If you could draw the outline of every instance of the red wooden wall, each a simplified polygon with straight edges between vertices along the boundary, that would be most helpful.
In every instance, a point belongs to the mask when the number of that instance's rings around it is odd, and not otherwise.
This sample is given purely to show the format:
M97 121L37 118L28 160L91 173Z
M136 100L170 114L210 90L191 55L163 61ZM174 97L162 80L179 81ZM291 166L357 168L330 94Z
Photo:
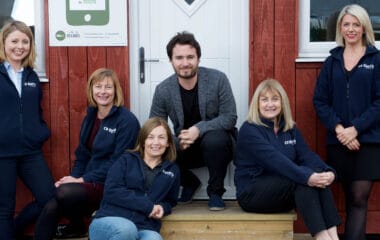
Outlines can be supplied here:
M250 71L249 75L250 89L250 97L260 81L267 77L278 79L284 86L289 96L295 118L307 141L314 150L323 157L325 157L325 130L316 117L311 100L315 81L322 63L296 63L298 44L298 0L250 0L250 41L249 48L250 56L249 61ZM129 47L48 47L48 34L46 34L46 65L49 82L43 83L44 99L43 105L45 118L49 125L52 132L51 138L44 146L45 155L55 179L68 174L74 158L73 154L78 142L78 136L80 125L86 109L86 103L85 88L88 76L98 67L108 67L114 69L120 78L124 92L127 106L129 106ZM380 228L377 224L380 220L380 185L376 185L370 199L367 233L380 233ZM25 187L19 183L17 209L21 208L24 204L32 199L31 195ZM334 190L335 200L343 217L344 197L340 188L335 185ZM306 232L300 217L295 224L296 232ZM47 8L48 0L45 0L45 19L48 19ZM45 32L48 32L48 21L46 21Z

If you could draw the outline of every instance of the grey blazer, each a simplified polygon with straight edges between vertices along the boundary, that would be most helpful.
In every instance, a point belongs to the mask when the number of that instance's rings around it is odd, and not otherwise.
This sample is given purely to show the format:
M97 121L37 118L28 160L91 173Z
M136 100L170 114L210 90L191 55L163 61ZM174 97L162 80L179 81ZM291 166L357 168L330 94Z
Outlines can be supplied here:
M230 84L225 74L217 70L203 67L198 67L198 89L199 109L202 120L195 125L200 131L200 136L201 136L208 131L219 129L230 130L234 129L237 120L236 105ZM169 117L173 124L175 135L177 137L183 128L184 120L184 116L180 91L177 75L174 74L169 77L157 85L152 102L150 113L150 117L156 116L161 117L167 120Z

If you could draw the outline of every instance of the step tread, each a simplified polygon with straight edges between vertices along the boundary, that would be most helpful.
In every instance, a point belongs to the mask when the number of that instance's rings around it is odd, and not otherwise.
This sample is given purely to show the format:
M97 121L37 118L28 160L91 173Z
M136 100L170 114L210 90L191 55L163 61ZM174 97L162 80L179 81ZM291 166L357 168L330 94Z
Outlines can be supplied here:
M226 205L225 210L221 211L210 211L208 208L207 201L194 201L190 204L178 205L173 209L172 214L171 214L163 218L163 222L168 221L235 221L233 220L240 221L292 221L296 220L296 215L295 211L292 211L284 213L273 213L269 214L251 213L244 212L238 205L236 201L225 201Z

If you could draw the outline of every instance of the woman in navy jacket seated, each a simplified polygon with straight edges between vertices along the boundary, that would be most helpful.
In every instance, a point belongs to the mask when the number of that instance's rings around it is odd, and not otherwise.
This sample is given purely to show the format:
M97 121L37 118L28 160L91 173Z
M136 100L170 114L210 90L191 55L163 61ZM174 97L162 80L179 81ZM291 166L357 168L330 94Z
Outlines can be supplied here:
M321 160L316 153L311 151L296 126L292 118L289 101L285 91L278 81L271 79L267 79L260 83L255 92L250 105L247 121L241 126L237 140L235 163L236 167L235 174L235 182L237 189L237 200L242 209L248 212L268 213L289 211L294 208L298 210L311 234L317 239L332 240L338 239L336 226L341 222L335 206L332 193L329 187L335 179L335 171Z
M145 240L158 240L162 239L159 233L161 226L161 218L171 213L171 209L177 204L180 182L179 169L173 162L176 157L176 151L175 146L171 132L165 120L157 117L147 119L139 134L136 146L133 150L125 153L109 170L105 184L104 194L100 209L96 213L89 229L89 238L92 240L105 240L103 239L124 240L136 239Z
M86 92L89 105L86 116L83 120L79 136L79 144L75 152L75 159L73 168L70 175L62 177L55 183L56 191L54 198L49 201L44 208L37 222L35 230L35 240L53 239L54 235L59 238L74 237L80 237L87 234L87 227L84 222L84 217L90 217L93 212L98 209L102 198L104 182L109 169L116 160L128 149L134 146L140 129L140 125L135 115L124 107L124 100L119 80L115 72L110 69L101 68L94 71L88 80ZM61 225L57 227L58 221L64 217L68 218L71 222L67 225Z

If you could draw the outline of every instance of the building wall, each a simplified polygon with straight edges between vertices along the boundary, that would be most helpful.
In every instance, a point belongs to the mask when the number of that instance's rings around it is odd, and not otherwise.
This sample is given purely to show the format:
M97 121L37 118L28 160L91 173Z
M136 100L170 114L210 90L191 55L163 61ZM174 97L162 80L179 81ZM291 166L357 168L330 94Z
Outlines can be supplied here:
M250 71L249 75L250 89L250 97L260 81L268 77L277 79L283 84L289 96L296 122L310 146L314 150L324 158L326 154L325 149L325 130L318 120L314 111L311 98L316 78L321 67L322 63L296 63L298 44L298 0L250 0L250 41L249 48L250 56L249 61ZM78 143L78 136L81 122L85 114L86 108L86 102L85 89L88 76L96 69L100 67L106 67L114 69L120 78L126 101L126 105L129 106L129 47L50 47L46 44L46 51L48 83L43 83L44 100L43 104L44 116L52 132L51 138L44 146L44 153L55 179L69 174L74 158L74 151ZM380 185L376 184L370 199L367 233L380 233L380 226L376 223L380 221ZM18 189L17 209L19 209L32 199L31 193L20 183ZM344 208L344 197L339 186L333 185L335 199L342 216ZM296 232L306 232L300 216L295 224ZM48 19L47 8L48 0L45 0L45 19ZM48 31L48 20L45 27ZM46 33L46 43L48 43L48 38Z

